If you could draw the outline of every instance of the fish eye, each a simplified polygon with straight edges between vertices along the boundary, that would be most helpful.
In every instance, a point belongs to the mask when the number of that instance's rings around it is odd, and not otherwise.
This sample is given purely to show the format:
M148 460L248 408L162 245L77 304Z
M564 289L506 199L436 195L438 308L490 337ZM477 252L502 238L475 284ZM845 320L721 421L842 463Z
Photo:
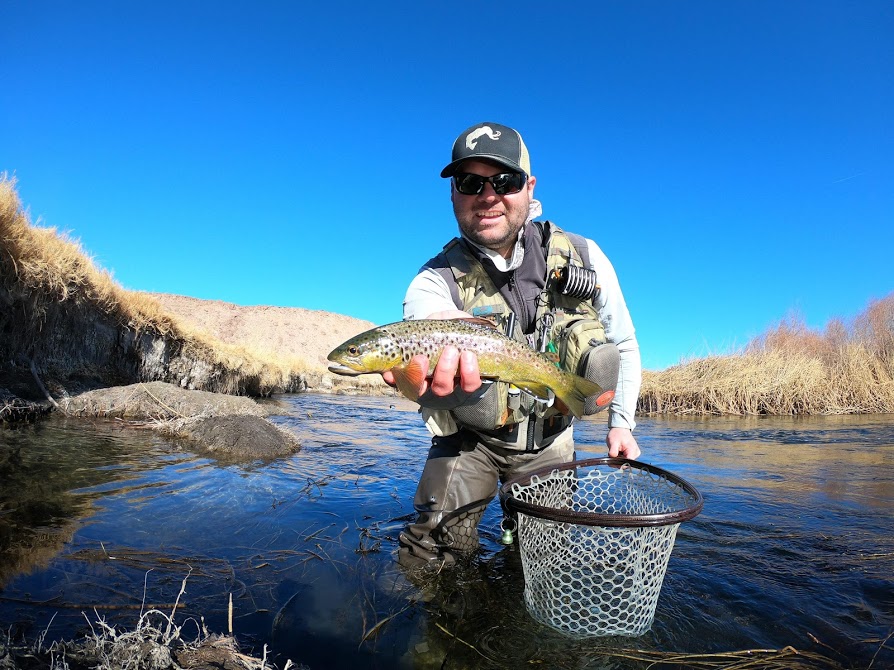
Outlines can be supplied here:
M354 346L350 346L347 350L349 354L353 355L357 355L359 351L358 347Z

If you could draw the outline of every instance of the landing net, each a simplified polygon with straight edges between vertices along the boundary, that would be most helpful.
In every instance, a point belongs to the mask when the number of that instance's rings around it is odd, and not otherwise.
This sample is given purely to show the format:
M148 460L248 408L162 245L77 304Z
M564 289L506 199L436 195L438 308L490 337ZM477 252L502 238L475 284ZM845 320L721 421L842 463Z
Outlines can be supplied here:
M704 502L696 489L679 477L658 467L626 459L600 458L569 463L557 468L546 468L506 482L499 491L505 509L517 515L518 535L525 581L524 600L533 618L575 637L618 635L635 636L648 632L652 624L659 595L679 524L697 516Z

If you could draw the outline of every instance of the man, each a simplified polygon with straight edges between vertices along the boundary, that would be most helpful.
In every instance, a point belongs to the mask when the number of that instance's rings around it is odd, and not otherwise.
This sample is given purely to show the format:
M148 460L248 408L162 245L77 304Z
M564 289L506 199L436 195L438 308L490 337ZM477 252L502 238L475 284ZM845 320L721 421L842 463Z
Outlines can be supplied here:
M593 241L564 232L548 222L535 221L542 207L534 197L536 179L531 173L528 151L518 131L498 123L481 123L464 130L454 143L452 159L440 175L451 180L451 202L462 237L452 240L439 255L427 262L410 284L404 302L404 320L488 317L509 335L543 351L569 355L561 348L573 324L584 328L584 348L619 357L615 393L608 411L608 455L637 458L641 452L633 435L635 409L641 381L640 356L633 325L612 265ZM501 382L482 383L475 353L448 347L442 352L429 382L424 380L419 390L423 416L434 437L413 503L419 516L400 535L400 562L406 565L442 565L477 549L477 526L500 481L542 467L574 460L573 419L559 403L537 398ZM586 288L566 295L559 288L573 265ZM385 381L394 384L393 374L385 372ZM417 357L424 370L429 360Z

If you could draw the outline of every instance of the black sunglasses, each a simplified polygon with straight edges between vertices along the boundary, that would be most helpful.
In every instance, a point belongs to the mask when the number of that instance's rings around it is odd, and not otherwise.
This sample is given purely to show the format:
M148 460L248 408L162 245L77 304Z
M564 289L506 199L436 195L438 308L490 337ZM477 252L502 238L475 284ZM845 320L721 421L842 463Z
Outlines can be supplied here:
M456 190L460 193L466 195L478 195L483 191L485 183L490 183L497 195L513 194L519 192L524 186L527 180L527 175L518 172L502 173L487 177L471 173L457 172L453 177Z

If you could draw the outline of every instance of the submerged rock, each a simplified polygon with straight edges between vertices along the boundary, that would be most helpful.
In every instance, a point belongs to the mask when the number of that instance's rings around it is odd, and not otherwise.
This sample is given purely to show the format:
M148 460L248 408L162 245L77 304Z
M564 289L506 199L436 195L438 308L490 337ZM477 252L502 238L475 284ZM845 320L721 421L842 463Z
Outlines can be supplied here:
M172 433L179 437L188 439L200 445L201 449L217 457L222 457L228 460L251 460L258 459L267 460L289 455L299 450L300 446L296 439L290 434L260 417L248 415L232 415L228 416L201 417L178 422Z

